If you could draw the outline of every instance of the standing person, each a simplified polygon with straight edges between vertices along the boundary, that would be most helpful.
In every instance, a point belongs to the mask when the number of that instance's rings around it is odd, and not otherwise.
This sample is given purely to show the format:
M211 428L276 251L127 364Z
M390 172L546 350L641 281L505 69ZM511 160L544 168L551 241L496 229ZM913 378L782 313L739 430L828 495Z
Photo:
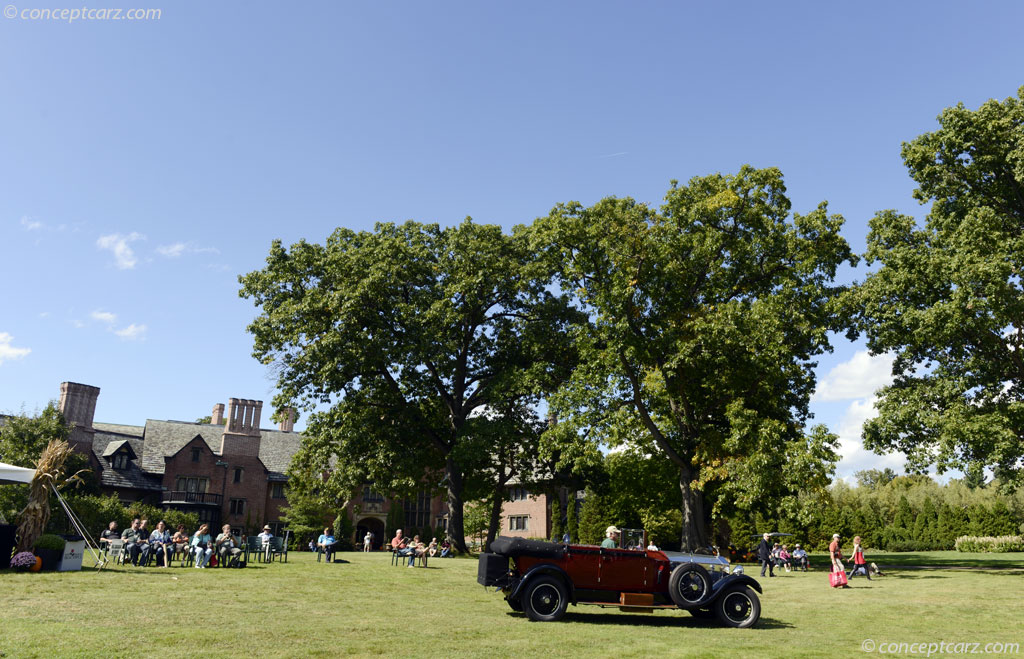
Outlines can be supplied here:
M372 548L373 538L372 532L367 531L364 537L363 542L363 552L370 552Z
M271 550L272 552L271 542L274 536L269 525L265 525L261 533L257 536L261 542L261 549L264 555L264 562L270 562L271 558Z
M829 550L831 562L831 572L844 572L844 568L842 562L843 557L840 546L840 534L837 533L833 535L833 539L829 546ZM849 588L849 584L843 584L842 588Z
M614 526L609 526L606 530L606 538L602 541L601 546L603 548L617 548L617 541L620 533L618 528Z
M237 537L231 531L231 527L228 523L222 526L222 533L217 536L216 543L220 564L232 567L237 567L240 555L242 554Z
M157 523L156 529L150 534L149 541L150 550L155 556L158 566L168 567L169 557L167 549L171 542L171 538L169 532L167 531L165 522L162 520Z
M195 568L206 568L213 552L212 541L208 523L203 523L192 537L191 543L195 556Z
M860 571L870 582L871 578L865 560L860 536L855 536L853 540L854 545L852 555L854 566L848 575L850 579Z
M766 570L769 572L769 577L774 577L774 567L772 557L772 549L769 542L771 537L769 533L764 533L762 539L757 548L757 557L762 566L760 576L764 578Z

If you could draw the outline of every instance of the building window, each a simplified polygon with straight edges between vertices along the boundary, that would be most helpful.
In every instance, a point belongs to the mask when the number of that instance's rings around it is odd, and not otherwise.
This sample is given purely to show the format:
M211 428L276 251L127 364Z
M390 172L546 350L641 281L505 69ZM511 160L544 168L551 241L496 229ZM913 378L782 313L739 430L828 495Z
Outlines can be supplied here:
M508 516L509 524L509 531L524 531L528 530L528 522L529 516L523 515L518 516Z
M199 507L195 511L197 514L199 522L214 525L219 522L219 510L211 507Z
M526 500L529 495L529 493L527 489L523 487L514 487L510 489L510 501L519 501Z
M127 469L130 461L128 455L122 452L114 455L113 457L112 466L114 469L121 470Z
M436 517L436 523L435 527L438 533L446 533L447 529L448 519L446 515Z
M404 500L405 524L407 528L421 528L429 524L430 512L430 494L427 492L420 492L417 496L415 500Z
M271 489L271 494L272 498L277 499L285 499L285 484L283 483L277 482L272 484Z
M239 467L235 467L233 475L233 483L242 483L242 477L243 469Z
M374 491L370 485L366 485L363 489L363 495L362 499L364 503L383 503L384 497L381 493Z
M197 447L191 449L191 462L200 462L201 449Z
M208 484L209 482L207 478L191 477L177 477L175 490L194 493L204 493L208 491Z
M235 515L239 515L244 514L245 499L230 499L230 506L229 510L230 514Z

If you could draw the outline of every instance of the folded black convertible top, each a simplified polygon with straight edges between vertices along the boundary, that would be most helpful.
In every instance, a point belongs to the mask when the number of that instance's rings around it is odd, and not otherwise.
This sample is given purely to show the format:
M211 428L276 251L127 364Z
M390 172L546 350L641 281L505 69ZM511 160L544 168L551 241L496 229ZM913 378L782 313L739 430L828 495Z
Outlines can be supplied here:
M499 536L490 544L489 552L514 558L525 555L541 558L561 558L564 553L564 546L550 542L505 536Z

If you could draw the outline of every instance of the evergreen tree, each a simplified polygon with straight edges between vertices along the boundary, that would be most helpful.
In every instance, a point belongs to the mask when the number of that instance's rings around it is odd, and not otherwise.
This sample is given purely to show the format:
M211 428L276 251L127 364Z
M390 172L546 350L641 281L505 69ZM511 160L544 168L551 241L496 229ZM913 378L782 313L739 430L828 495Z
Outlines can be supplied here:
M605 536L605 530L608 525L606 515L601 497L591 489L587 487L586 496L580 511L578 532L581 542L587 544L599 544Z
M579 535L578 504L576 492L574 489L570 491L568 498L566 529L570 536L570 542L579 542L580 537Z
M555 496L551 498L550 507L551 531L550 535L552 540L556 542L561 542L564 531L561 516L561 508L559 498Z

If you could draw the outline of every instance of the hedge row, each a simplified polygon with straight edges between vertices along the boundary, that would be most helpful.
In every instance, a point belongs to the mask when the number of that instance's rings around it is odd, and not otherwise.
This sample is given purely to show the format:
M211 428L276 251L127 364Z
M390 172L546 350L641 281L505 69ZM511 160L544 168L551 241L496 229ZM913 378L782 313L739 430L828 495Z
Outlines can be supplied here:
M955 550L962 552L978 553L987 552L999 553L1012 552L1024 552L1024 536L1007 536L994 537L988 536L962 536L957 538L955 542Z

